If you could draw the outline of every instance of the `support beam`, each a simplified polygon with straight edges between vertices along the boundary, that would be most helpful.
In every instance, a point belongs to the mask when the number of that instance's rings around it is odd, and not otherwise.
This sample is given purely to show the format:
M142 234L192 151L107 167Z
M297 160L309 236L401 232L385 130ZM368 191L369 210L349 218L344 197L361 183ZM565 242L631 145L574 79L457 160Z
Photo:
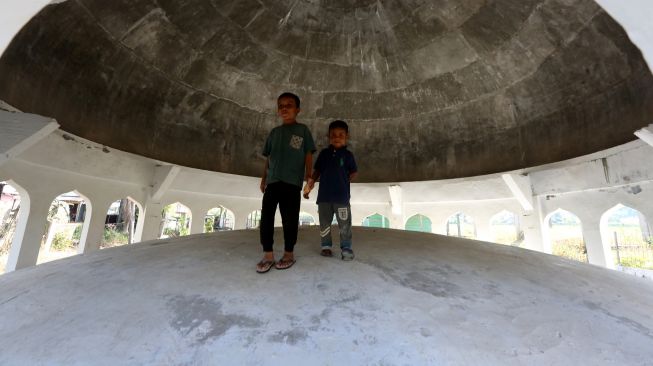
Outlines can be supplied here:
M392 185L388 187L389 191L392 217L390 225L392 229L404 229L403 204L403 200L402 187L398 185Z
M161 233L162 215L162 211L164 207L163 203L149 202L144 207L142 218L143 220L142 227L139 231L137 228L137 236L140 236L141 241L154 240L159 238Z
M600 216L591 216L591 219L589 216L582 219L582 227L583 237L587 252L589 263L611 269L615 269L615 267L609 242L605 243L603 242L600 228Z
M651 124L646 127L636 131L634 134L639 138L648 144L652 146L653 146L653 124Z
M174 180L179 173L181 169L179 166L171 165L159 165L155 167L152 184L151 183L150 200L156 202L160 201L166 191L167 191Z
M402 190L401 186L397 185L392 185L388 187L391 201L392 213L395 215L401 215L403 211L403 207Z
M502 178L515 197L519 202L525 211L533 211L533 194L530 179L527 175L502 174Z
M15 157L32 146L57 129L59 125L54 119L43 117L38 115L21 113L12 113L0 110L0 124L2 127L2 132L0 135L0 165Z

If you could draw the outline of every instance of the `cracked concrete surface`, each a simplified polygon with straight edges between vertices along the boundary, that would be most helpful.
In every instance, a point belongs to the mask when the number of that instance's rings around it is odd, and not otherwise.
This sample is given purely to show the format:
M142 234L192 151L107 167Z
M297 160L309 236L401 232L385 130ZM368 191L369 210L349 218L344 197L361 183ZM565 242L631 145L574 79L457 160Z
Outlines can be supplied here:
M318 228L301 229L296 253L298 261L292 269L259 275L253 269L260 256L257 231L238 231L185 237L180 239L137 244L57 261L0 276L0 364L110 364L331 365L335 364L400 365L512 365L539 364L648 365L653 355L653 284L633 276L522 249L429 234L354 227L356 260L349 262L319 256Z

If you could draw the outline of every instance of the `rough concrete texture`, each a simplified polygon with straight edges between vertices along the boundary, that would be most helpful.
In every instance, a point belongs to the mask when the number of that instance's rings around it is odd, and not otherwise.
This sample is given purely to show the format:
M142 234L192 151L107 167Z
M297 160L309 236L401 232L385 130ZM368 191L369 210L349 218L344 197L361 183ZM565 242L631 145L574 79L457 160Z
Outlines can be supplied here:
M653 283L613 271L521 249L429 234L354 228L356 260L349 262L318 256L319 230L313 228L300 231L296 265L289 270L258 275L253 268L260 255L257 231L235 231L150 242L83 255L10 273L0 277L0 364L103 365L136 364L309 365L649 365L653 356Z
M274 113L276 95L288 89L303 97L301 120L311 126L319 146L325 146L326 124L335 117L351 122L351 149L359 156L360 182L430 180L500 172L563 160L633 141L633 131L647 125L653 112L653 78L637 48L630 42L624 30L591 0L436 0L331 1L139 0L72 0L48 6L19 33L0 61L0 97L21 110L55 117L66 131L118 149L190 167L258 177L264 165L260 153L266 134L277 123Z

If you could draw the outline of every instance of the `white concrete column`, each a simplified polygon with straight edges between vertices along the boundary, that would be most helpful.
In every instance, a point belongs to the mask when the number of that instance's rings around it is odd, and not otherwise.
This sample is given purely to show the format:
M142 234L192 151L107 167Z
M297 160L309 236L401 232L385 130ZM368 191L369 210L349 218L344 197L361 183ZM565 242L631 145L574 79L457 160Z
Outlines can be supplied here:
M165 206L159 202L149 202L145 204L142 217L143 225L140 233L140 237L141 241L154 240L159 238L161 233L162 216L161 215L162 211ZM139 222L141 219L139 217Z
M585 217L582 221L582 225L583 237L587 251L588 259L588 263L612 269L615 268L610 247L610 243L603 243L600 228L600 216L595 217Z
M190 208L191 212L191 217L190 234L200 234L204 233L204 222L206 214L210 208L196 207Z
M490 242L494 242L494 237L490 225L490 219L484 216L480 216L479 215L480 219L475 217L476 221L475 220L476 234L476 239L478 240Z
M81 235L78 249L78 253L88 253L94 251L99 250L105 229L105 225L108 209L114 200L89 199L87 202L87 211Z
M404 212L405 212L403 196L403 188L399 185L392 185L388 187L390 199L390 217L387 218L390 220L390 228L402 230L405 229L405 221Z
M524 248L549 254L553 253L550 242L545 236L544 238L543 225L548 225L548 223L543 223L542 208L539 195L538 197L533 197L534 210L528 211L522 210L520 217L520 226L524 233Z
M246 223L247 217L249 214L249 212L242 211L238 210L231 210L234 214L235 219L234 230L242 230L246 229Z
M6 267L6 272L10 272L19 269L36 265L40 248L41 242L45 233L45 227L49 208L52 202L51 197L35 195L29 196L20 189L21 199L21 204L15 232Z
M132 243L137 243L141 241L142 241L142 236L144 228L145 216L144 207L139 205L139 216L135 226L133 235L132 239Z

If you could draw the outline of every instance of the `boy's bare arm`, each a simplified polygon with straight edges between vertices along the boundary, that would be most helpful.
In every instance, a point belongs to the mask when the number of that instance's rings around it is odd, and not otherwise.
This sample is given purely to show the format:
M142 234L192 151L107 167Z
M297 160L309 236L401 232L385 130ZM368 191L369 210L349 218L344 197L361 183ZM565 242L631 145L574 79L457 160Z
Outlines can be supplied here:
M270 157L266 158L266 162L264 170L260 184L260 189L262 193L265 193L267 174L269 166L269 158Z
M312 176L312 160L313 162L312 152L308 152L305 157L305 176L304 180L308 182L308 181Z
M349 178L350 182L354 180L357 176L357 173L359 172L352 172L349 174Z

